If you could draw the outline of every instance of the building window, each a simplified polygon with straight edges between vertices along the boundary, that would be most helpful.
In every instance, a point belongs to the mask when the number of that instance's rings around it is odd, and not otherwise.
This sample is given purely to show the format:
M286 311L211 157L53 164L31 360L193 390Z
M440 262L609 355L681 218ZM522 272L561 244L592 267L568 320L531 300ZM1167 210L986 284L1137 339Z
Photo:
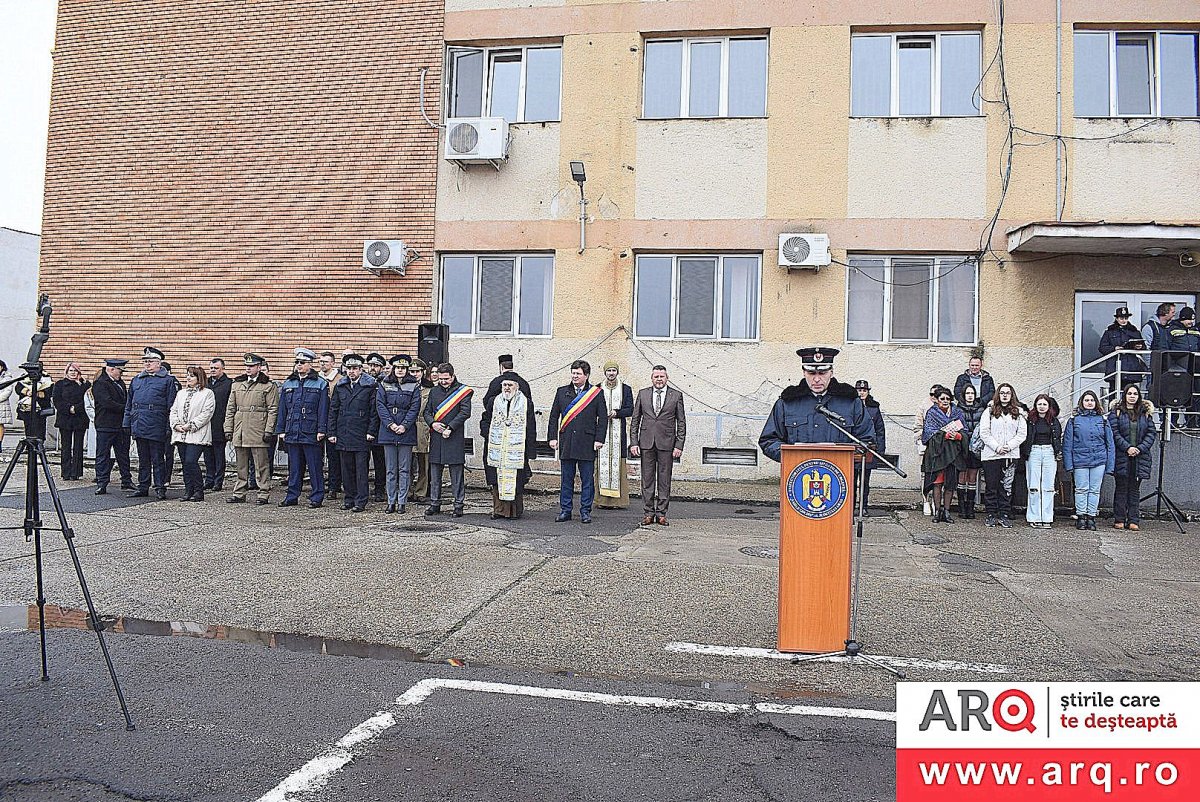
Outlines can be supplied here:
M981 73L981 34L976 32L918 34L865 34L851 36L851 117L880 117L977 116L981 114L979 86Z
M684 255L642 254L636 258L635 294L635 336L642 338L681 339L706 339L740 341L758 340L760 291L761 255Z
M510 123L525 122L558 121L560 117L561 71L561 45L489 49L454 47L448 49L448 91L447 106L450 118L494 116L502 117Z
M656 119L669 118L761 117L766 115L766 99L768 39L761 37L713 37L647 40L644 49L644 96L643 117Z
M978 272L976 258L964 256L864 256L850 256L847 285L847 342L924 343L963 345L976 343L978 298Z
M441 322L448 324L452 334L491 336L550 336L551 330L554 256L541 254L519 255L445 255L441 257L440 305Z
M1077 31L1074 35L1074 105L1076 117L1200 117L1200 82L1198 78L1200 35L1186 32Z

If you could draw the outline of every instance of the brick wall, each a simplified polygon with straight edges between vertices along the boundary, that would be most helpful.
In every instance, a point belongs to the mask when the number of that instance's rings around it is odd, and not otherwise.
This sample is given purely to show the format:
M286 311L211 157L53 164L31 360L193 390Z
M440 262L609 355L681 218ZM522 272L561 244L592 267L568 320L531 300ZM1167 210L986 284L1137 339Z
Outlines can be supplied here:
M97 366L104 357L137 358L143 345L159 345L176 368L220 355L231 361L250 349L269 357L276 379L287 373L295 344L338 352L346 346L389 353L414 349L416 324L430 319L438 132L421 119L418 70L428 66L426 109L437 120L442 56L443 0L61 0L58 18L47 161L40 283L55 305L52 337L45 350L47 366L56 376L71 358ZM402 239L422 255L403 276L375 277L361 268L363 239Z

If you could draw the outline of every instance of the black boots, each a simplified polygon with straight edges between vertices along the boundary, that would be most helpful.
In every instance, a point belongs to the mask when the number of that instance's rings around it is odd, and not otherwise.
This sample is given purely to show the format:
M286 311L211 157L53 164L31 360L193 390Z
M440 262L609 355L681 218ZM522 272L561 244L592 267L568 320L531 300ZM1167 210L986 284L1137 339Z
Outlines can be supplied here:
M965 502L960 501L960 516L965 519L976 519L974 507L976 498L976 491L972 490L966 491L961 491L965 497Z

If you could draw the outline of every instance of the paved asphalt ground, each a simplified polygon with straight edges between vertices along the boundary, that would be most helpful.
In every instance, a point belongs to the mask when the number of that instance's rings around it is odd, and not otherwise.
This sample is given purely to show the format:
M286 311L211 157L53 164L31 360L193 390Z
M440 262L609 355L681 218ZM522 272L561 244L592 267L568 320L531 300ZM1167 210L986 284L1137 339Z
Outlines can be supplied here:
M549 498L533 497L521 522L493 521L479 502L462 519L344 513L333 504L321 510L227 505L215 493L203 505L96 497L80 482L62 488L84 570L100 613L122 617L122 628L106 635L139 730L126 733L92 632L56 627L47 633L51 682L38 682L37 636L29 631L27 606L35 600L32 548L18 530L0 536L0 800L257 800L284 782L301 789L274 798L330 800L750 800L889 799L894 795L893 724L878 712L894 710L895 680L877 669L838 662L799 665L758 655L774 646L777 510L755 504L681 503L672 506L672 527L639 527L637 511L597 511L594 525L555 524ZM1051 531L984 529L980 520L935 526L918 514L898 512L870 519L865 530L860 638L872 655L908 659L909 680L1183 680L1200 675L1196 601L1200 580L1196 524L1183 536L1168 523L1148 522L1140 532L1077 532L1068 520ZM50 617L77 621L83 598L60 534L47 531L45 577ZM23 499L0 496L0 527L21 525ZM334 746L352 731L366 736L340 751ZM678 643L733 648L721 654Z

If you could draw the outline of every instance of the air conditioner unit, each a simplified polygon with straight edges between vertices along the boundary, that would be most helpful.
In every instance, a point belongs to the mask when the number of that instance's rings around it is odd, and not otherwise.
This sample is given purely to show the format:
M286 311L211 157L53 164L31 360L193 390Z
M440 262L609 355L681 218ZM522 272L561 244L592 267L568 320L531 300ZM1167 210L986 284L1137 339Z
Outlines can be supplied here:
M460 165L486 163L496 166L507 158L508 136L508 123L504 118L496 117L486 118L453 118L447 120L444 150L444 158Z
M790 268L813 268L818 269L831 263L829 235L823 234L799 233L785 233L779 235L778 256L778 265Z
M386 271L404 275L407 262L407 249L403 241L387 240L365 240L363 250L363 268L377 276Z

